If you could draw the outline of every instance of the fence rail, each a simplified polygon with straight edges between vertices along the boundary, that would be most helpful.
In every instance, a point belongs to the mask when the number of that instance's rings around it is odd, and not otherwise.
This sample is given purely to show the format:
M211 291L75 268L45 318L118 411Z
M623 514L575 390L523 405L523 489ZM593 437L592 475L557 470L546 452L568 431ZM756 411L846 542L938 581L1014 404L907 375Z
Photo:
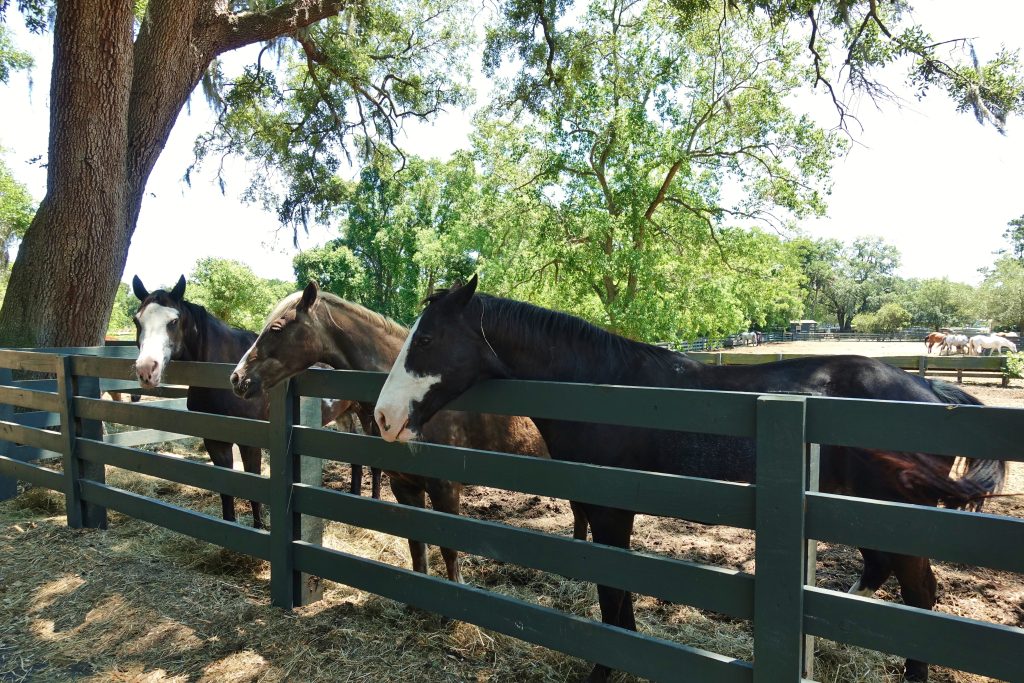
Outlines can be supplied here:
M184 412L180 403L125 405L96 400L104 380L124 381L127 360L111 357L0 351L0 404L0 473L64 492L71 526L104 526L106 508L271 562L272 603L287 608L316 598L305 589L304 571L654 680L691 680L753 682L798 681L804 678L808 636L824 637L1000 678L1019 677L1024 630L827 591L813 586L813 549L815 539L921 555L1024 573L1024 520L816 493L811 455L820 443L1024 461L1021 410L810 397L512 381L486 382L452 405L467 410L718 434L754 440L758 451L757 480L744 484L502 454L434 444L396 445L375 438L320 429L303 397L374 400L384 379L382 374L315 370L305 373L272 394L270 422ZM756 574L584 542L531 530L357 497L318 485L322 460L354 461L394 470L661 515L756 530ZM753 623L755 664L604 624L470 586L456 584L321 546L311 529L325 520L337 521L707 609ZM98 431L101 420L137 426L147 433L238 438L270 449L271 477L214 468L123 445ZM269 503L273 514L271 532L258 531L106 484L105 467L116 467ZM166 372L172 382L225 388L230 365L171 363ZM10 457L27 445L61 455L64 473ZM10 369L56 374L53 393L11 383ZM14 406L57 416L43 428L15 422ZM971 358L974 368L999 359Z

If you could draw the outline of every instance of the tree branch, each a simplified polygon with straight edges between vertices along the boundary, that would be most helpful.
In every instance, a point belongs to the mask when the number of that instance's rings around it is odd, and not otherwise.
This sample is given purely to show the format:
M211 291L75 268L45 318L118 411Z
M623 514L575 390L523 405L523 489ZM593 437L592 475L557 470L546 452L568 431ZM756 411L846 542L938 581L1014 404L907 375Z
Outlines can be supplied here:
M335 16L348 7L355 4L358 0L293 0L262 12L230 13L220 14L217 21L220 37L216 44L215 54L237 49L246 45L271 39L294 32L299 29L312 25L328 17Z

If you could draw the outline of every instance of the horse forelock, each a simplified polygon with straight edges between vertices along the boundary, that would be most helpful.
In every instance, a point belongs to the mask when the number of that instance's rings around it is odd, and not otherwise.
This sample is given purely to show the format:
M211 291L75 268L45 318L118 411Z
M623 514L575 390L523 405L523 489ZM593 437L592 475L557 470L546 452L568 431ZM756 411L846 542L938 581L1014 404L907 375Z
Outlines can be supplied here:
M287 311L294 308L296 304L303 294L301 290L285 297L275 306L266 319L264 324L264 328L284 316Z

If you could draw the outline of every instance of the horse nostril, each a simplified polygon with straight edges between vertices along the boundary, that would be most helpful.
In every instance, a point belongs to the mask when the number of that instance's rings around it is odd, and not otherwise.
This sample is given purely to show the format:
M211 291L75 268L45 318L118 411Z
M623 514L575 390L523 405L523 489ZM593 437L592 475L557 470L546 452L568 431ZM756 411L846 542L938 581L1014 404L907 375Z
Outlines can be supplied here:
M239 382L239 376L237 372L232 372L230 376L230 383L234 386L238 386Z

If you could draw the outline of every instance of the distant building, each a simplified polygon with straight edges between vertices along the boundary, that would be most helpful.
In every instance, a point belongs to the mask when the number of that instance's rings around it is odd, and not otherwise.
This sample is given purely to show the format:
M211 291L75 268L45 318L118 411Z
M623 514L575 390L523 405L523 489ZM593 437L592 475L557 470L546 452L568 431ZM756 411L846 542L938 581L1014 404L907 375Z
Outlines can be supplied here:
M790 332L812 332L816 331L818 323L814 320L790 320Z

